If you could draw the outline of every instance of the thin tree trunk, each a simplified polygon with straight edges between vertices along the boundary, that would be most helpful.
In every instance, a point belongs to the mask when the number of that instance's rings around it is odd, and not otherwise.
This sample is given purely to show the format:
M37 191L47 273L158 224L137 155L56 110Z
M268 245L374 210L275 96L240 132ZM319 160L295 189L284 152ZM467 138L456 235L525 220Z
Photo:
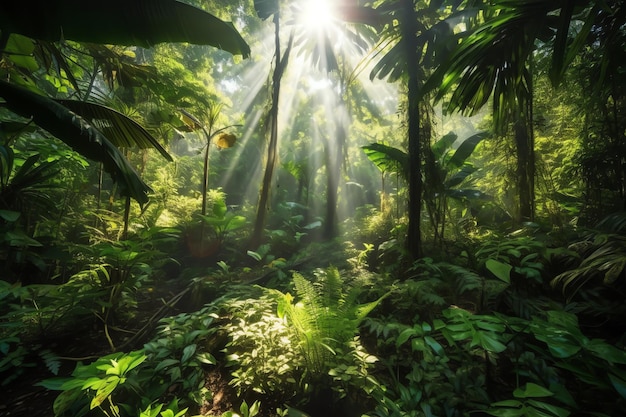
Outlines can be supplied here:
M204 169L203 173L202 194L202 202L201 213L203 216L206 215L207 209L207 197L209 182L209 154L211 137L209 133L204 129L203 130L206 140L206 147L204 155Z
M338 233L337 216L339 179L341 174L342 158L345 140L347 135L339 119L336 130L336 147L332 147L330 141L324 141L327 172L327 193L326 216L326 221L324 229L324 239L330 239L336 237Z
M266 165L257 211L254 229L251 238L250 246L254 248L258 247L262 240L268 204L273 176L277 158L278 148L278 118L280 87L281 79L288 61L293 42L293 33L290 37L284 56L281 57L280 42L280 15L277 11L274 15L276 62L272 79L272 105L269 116L270 138L268 145L268 149Z

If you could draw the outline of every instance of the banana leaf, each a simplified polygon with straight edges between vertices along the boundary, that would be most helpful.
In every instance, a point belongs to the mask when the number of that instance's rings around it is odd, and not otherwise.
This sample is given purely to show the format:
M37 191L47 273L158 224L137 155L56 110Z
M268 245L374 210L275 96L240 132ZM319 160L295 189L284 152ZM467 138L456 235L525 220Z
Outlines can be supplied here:
M409 170L409 159L406 153L399 149L379 143L372 143L369 145L363 146L362 149L370 160L383 172L387 172L387 171L401 174L406 179L408 178Z
M31 1L4 1L0 3L0 29L5 37L7 33L18 33L36 39L48 41L57 41L62 39L101 44L134 45L147 47L164 42L185 42L211 45L236 55L249 56L250 48L232 24L224 21L200 9L176 0L119 0L97 1L73 0L33 0Z
M101 131L82 117L56 101L15 85L0 80L0 97L4 98L6 107L13 112L23 117L30 118L36 124L64 142L82 155L92 160L102 163L104 168L119 185L121 194L134 198L141 204L145 204L148 200L148 194L151 190L133 169L117 147L111 143Z

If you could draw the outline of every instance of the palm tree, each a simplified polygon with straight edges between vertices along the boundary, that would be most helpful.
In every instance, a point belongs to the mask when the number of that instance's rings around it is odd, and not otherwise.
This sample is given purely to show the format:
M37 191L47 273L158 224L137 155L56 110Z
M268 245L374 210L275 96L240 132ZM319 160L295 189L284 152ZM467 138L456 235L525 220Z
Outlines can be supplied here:
M149 46L163 42L187 42L212 45L245 57L250 53L249 47L233 26L201 10L175 0L140 0L124 1L116 0L106 3L69 0L36 0L32 2L7 1L0 4L0 47L6 59L17 56L29 56L32 52L32 44L40 44L44 50L50 42L69 40L94 43ZM47 68L43 63L28 61L26 65L20 65L20 61L14 60L0 74L4 78L13 82L0 81L0 97L4 98L7 107L15 113L32 120L41 127L59 138L88 158L103 163L104 167L120 185L122 192L143 204L147 202L150 189L141 179L111 140L111 132L105 133L75 109L71 110L62 103L48 98L37 87L32 66ZM117 125L128 140L145 144L145 131L125 129L120 123L126 123L121 115L106 118L108 124ZM5 51L12 34L19 34L33 39L29 42L17 42L19 46L28 50ZM100 116L108 114L100 111ZM70 72L67 78L73 79Z
M549 76L556 87L561 80L566 69L587 42L594 38L589 34L605 29L608 34L602 47L609 48L611 39L622 29L626 12L623 1L609 3L599 0L582 2L565 0L528 0L516 3L505 0L498 0L489 2L470 2L474 9L467 9L473 17L467 20L469 27L460 37L460 41L446 59L439 61L438 69L426 83L423 94L436 89L438 99L448 96L447 111L459 110L469 115L475 114L491 98L496 129L503 133L512 125L517 149L517 172L520 213L521 220L532 220L534 212L534 177L533 90L533 55L540 47L553 56ZM611 54L606 54L602 66L607 69ZM601 72L599 85L607 72ZM608 14L612 19L602 18Z
M435 57L444 56L447 52L445 46L451 35L450 27L440 22L442 11L435 2L428 2L412 0L388 0L378 7L379 12L389 15L389 22L398 21L398 26L388 23L388 28L381 44L386 52L379 59L369 77L387 78L390 82L403 78L407 86L407 131L409 175L408 179L409 195L409 221L406 242L406 248L410 257L415 260L422 256L421 215L424 176L422 152L430 145L430 111L426 99L427 95L423 93L423 85L429 71L432 71Z

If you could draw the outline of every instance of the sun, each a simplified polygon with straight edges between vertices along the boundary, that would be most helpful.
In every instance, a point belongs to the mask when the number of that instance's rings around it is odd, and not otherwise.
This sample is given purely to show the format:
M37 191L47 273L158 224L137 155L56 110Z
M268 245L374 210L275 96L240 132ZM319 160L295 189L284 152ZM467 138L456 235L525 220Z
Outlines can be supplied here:
M300 24L311 30L322 30L332 26L336 18L336 8L334 0L300 0L299 15L298 19Z

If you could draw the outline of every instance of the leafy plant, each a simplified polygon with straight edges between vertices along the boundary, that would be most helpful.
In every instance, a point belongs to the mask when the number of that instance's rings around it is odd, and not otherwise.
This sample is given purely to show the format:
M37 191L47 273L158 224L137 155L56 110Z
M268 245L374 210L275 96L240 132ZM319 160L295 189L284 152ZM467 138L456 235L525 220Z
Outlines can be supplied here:
M450 305L458 305L463 303L467 307L476 310L481 307L479 299L484 286L484 278L466 268L446 262L436 262L430 258L423 258L414 262L407 272L411 278L398 284L394 292L399 293L400 298L410 302L417 300L419 306L424 306L418 310L422 317L433 319L441 309ZM402 295L405 290L408 294ZM407 305L407 309L412 308Z
M156 364L152 370L159 383L154 385L155 391L149 394L149 397L158 398L164 394L165 388L169 387L169 391L178 393L183 398L188 398L198 405L203 403L204 365L215 365L217 362L211 351L208 341L218 330L212 325L216 317L209 306L191 314L183 313L173 317L162 319L157 331L157 336L143 346L150 363Z
M580 255L580 263L574 268L557 275L551 282L552 286L560 288L567 300L571 301L582 291L586 288L593 287L593 285L610 287L624 280L624 271L626 267L626 239L623 235L598 233L590 236L585 240L570 245L570 249L574 250Z
M250 405L244 400L241 404L239 408L239 414L234 411L228 411L222 414L221 417L253 417L258 416L261 404L259 401L255 401Z
M246 218L235 214L227 209L224 197L213 200L212 215L201 216L202 221L212 229L215 235L215 240L220 244L222 244L228 233L241 228L246 224Z
M166 405L162 403L156 404L152 404L148 405L145 409L140 412L139 417L184 417L188 409L189 408L184 408L181 410L179 410L178 399L174 398L170 403Z
M490 239L483 243L475 254L475 259L478 264L479 268L484 268L491 276L496 278L505 285L490 286L496 290L485 294L487 304L494 307L494 300L496 303L495 308L507 308L518 316L528 318L545 307L548 301L546 292L549 288L546 278L547 273L545 265L549 263L552 251L541 240L530 237L520 236L514 236L504 239Z
M491 407L486 411L489 415L503 417L566 417L571 414L568 410L552 404L545 400L555 395L551 391L543 387L533 383L528 383L522 388L517 388L513 393L514 399L501 401L491 404Z
M279 295L278 315L287 319L290 329L294 332L295 340L304 360L306 370L314 380L327 373L327 364L333 357L338 349L344 347L357 333L359 324L388 294L383 295L376 300L368 303L359 304L359 296L362 290L358 287L350 287L346 290L337 268L330 267L324 271L317 273L317 282L313 283L300 274L294 272L293 279L296 293L300 299L297 303L289 293Z
M78 364L70 377L54 378L43 381L40 385L52 390L62 391L55 401L54 410L56 416L70 415L79 416L90 414L91 410L98 408L108 416L137 415L182 416L185 412L180 408L179 403L190 406L202 404L209 394L204 387L204 365L215 365L216 361L211 352L210 338L216 333L216 328L212 325L215 318L213 307L207 307L190 314L183 314L162 320L156 336L141 349L129 353L119 352L104 356L88 365ZM180 394L181 398L171 396Z
M48 389L63 391L54 402L54 410L55 416L69 415L80 416L88 414L90 410L98 408L107 416L120 416L120 404L113 397L114 393L118 396L119 392L128 390L137 392L141 390L140 384L136 378L138 368L148 357L140 351L126 353L116 353L102 357L88 365L77 365L70 378L51 379L40 383Z
M504 339L506 326L499 318L489 315L478 315L472 314L468 311L458 308L451 308L443 311L443 316L448 320L442 332L450 344L454 344L457 342L464 342L467 353L478 347L490 353L500 353L506 350L506 340Z
M231 384L235 386L241 395L250 391L262 394L270 394L285 401L296 395L300 381L300 372L301 360L296 353L295 346L289 336L289 331L285 321L276 315L276 300L266 295L261 295L254 298L226 300L221 307L231 316L230 323L224 326L224 330L230 337L225 349L227 362L233 377Z

